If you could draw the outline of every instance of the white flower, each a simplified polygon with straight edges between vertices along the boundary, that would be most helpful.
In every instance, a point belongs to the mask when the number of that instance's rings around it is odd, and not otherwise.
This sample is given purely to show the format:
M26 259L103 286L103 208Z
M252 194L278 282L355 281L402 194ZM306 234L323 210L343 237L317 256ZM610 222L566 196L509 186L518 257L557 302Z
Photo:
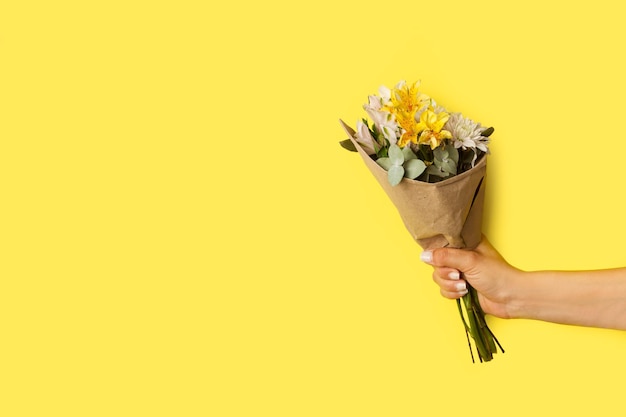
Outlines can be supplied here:
M486 129L479 124L470 119L464 118L461 113L452 113L444 128L452 133L452 139L456 148L462 147L464 149L479 149L484 152L488 153L489 138L482 136L482 132Z
M405 86L406 82L405 80L401 80L396 84L395 88L396 90L400 90ZM418 82L419 84L419 81Z
M375 154L378 147L367 126L360 119L356 124L356 140L362 147L365 152L369 155Z
M381 97L374 95L369 95L368 98L368 104L363 106L365 107L363 108L369 109L367 108L377 111L381 109L384 104L381 98Z
M430 102L430 107L431 105L434 109L434 111L437 115L438 114L443 112L448 113L447 109L444 107L440 105L433 99L431 99Z
M382 133L387 140L394 145L397 141L397 132L399 128L394 116L388 111L381 109L382 103L376 100L378 97L374 96L370 96L370 103L363 106L365 110L374 123L378 131Z
M387 104L390 100L391 96L391 90L387 87L383 85L379 87L379 92L381 100L382 98L382 103L383 105Z

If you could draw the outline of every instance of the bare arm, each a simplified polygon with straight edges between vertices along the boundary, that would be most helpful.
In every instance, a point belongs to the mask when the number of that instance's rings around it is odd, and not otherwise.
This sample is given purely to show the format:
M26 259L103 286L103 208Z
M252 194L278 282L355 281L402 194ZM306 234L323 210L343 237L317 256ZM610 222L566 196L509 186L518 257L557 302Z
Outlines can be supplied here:
M547 271L525 272L513 267L506 262L484 238L480 245L473 251L445 248L423 253L421 258L434 267L433 279L440 286L442 295L448 298L458 298L465 293L463 286L466 280L478 291L480 303L485 312L503 318L526 318L566 324L626 330L626 268L586 271Z
M517 288L517 294L512 297L511 310L512 316L517 317L535 319L566 324L619 329L626 330L626 268L619 269L588 271L542 271L525 273Z

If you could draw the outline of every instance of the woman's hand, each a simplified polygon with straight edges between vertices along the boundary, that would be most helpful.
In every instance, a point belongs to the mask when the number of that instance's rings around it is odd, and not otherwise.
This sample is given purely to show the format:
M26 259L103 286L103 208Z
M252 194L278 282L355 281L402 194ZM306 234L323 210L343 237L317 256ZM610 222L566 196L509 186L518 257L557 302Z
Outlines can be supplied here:
M484 312L502 318L512 318L511 303L521 274L519 270L509 265L487 240L484 236L481 242L474 250L443 248L423 252L421 259L434 267L433 279L439 285L442 296L452 299L460 298L467 292L466 282L478 291L479 301Z
M579 271L544 271L524 272L509 265L484 237L475 250L443 248L423 252L421 259L434 267L433 279L439 286L444 297L455 299L464 295L463 284L467 282L477 290L480 304L484 312L502 318L525 318L565 324L626 330L626 267L612 269Z

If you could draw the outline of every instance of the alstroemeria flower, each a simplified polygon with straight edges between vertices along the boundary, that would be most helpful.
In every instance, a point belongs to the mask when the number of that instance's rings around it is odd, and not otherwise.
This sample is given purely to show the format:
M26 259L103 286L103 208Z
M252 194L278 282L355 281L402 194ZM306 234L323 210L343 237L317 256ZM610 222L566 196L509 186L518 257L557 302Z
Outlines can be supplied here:
M407 85L404 81L400 81L393 90L390 91L390 102L386 104L384 108L392 113L396 113L403 112L409 114L415 115L415 113L428 105L429 97L419 92L420 81L417 81L411 85Z
M419 122L416 126L416 130L420 132L416 143L423 144L430 144L431 149L434 149L441 144L444 139L451 139L452 137L451 133L443 128L449 118L449 114L445 112L436 113L432 107L430 107L421 113Z
M368 104L364 105L365 108L368 108L372 110L379 111L383 106L383 99L380 97L375 95L372 95L368 96Z
M370 131L366 124L359 120L356 124L356 140L367 154L370 155L376 154L380 147L372 136Z
M391 95L391 90L385 86L384 85L379 87L379 93L380 97L382 100L382 104L385 105L390 101Z
M383 108L379 97L374 96L370 96L369 104L363 106L366 112L372 120L378 131L382 133L385 138L392 144L395 144L397 140L398 125L393 114Z
M402 129L402 134L400 138L397 143L399 147L403 148L410 143L417 143L417 138L419 131L417 128L417 122L412 114L401 113L397 115L397 120L399 125Z

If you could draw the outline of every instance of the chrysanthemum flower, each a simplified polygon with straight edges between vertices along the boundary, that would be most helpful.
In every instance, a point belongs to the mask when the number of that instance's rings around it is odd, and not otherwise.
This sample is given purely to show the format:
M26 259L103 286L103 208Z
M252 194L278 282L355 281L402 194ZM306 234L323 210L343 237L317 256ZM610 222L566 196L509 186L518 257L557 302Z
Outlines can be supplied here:
M463 117L461 113L452 113L445 127L451 132L454 145L456 148L469 149L474 150L474 157L472 161L472 167L474 164L479 150L488 153L489 138L481 135L485 129L480 123L477 123L470 119Z
M470 148L475 149L479 149L484 152L488 152L488 148L489 138L481 135L485 129L480 123L477 123L470 119L463 117L461 113L452 113L445 127L451 132L455 147L466 149Z

